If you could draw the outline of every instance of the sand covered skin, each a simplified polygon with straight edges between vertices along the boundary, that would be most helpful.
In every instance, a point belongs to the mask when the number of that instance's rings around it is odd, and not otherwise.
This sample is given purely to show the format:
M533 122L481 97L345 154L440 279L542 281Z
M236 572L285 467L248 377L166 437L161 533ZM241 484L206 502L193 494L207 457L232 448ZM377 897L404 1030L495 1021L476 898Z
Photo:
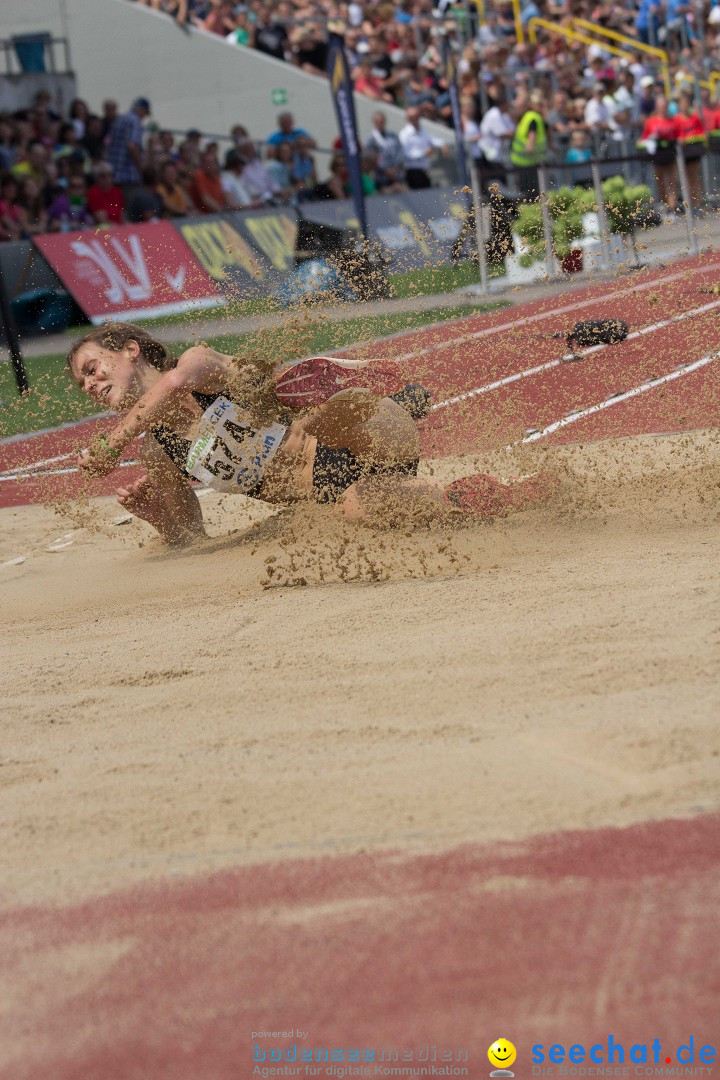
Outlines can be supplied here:
M0 787L3 901L6 905L83 896L158 874L312 854L397 846L423 849L557 829L622 823L717 808L719 757L712 723L717 718L720 641L718 542L720 443L716 431L423 462L424 471L444 480L481 470L509 477L548 468L559 482L549 505L489 524L379 530L347 525L322 508L306 506L280 512L241 498L208 494L202 500L211 538L189 549L167 553L139 521L115 526L120 510L110 498L58 515L39 506L2 510L0 592L11 632L2 646L5 706Z

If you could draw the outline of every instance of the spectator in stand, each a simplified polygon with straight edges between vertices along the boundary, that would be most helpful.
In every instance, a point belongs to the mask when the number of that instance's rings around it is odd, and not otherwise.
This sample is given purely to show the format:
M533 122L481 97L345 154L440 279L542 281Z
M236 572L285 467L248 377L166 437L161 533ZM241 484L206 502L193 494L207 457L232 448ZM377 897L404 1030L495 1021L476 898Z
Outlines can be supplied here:
M41 187L33 176L27 175L20 180L18 203L22 210L23 222L22 228L23 234L27 238L47 232L48 224L47 215L43 200Z
M103 136L107 139L114 124L119 115L117 102L112 99L108 99L103 102L102 122L103 128Z
M271 146L275 146L282 142L295 142L298 137L302 136L310 140L311 148L315 148L317 144L305 129L301 128L296 128L293 114L289 112L283 112L277 116L278 130L270 135L267 140L267 144Z
M164 129L159 132L158 135L161 152L165 158L173 161L177 161L177 152L175 146L175 137L171 131Z
M612 113L605 100L606 90L604 83L598 81L593 88L592 96L588 101L585 107L584 114L585 123L591 136L600 141L610 132Z
M572 132L571 136L570 145L565 155L564 160L568 163L578 163L589 162L592 156L592 152L588 140L588 135L587 131L577 130Z
M191 193L192 200L197 211L206 214L215 214L229 208L222 186L218 161L214 151L205 149L201 155L199 167L195 171L192 178Z
M18 155L15 142L13 125L7 120L0 116L0 170L9 170L17 160Z
M324 39L323 29L314 23L310 26L297 28L291 32L290 39L291 60L304 71L317 75L327 75L328 46Z
M447 146L442 140L432 137L422 128L419 109L414 106L406 110L406 124L399 133L399 139L403 152L403 160L405 171L405 181L411 190L426 189L432 185L428 171L438 150L447 156L448 150Z
M569 110L567 94L561 90L553 94L551 107L547 115L548 137L555 157L560 160L564 160L568 149L571 145L572 135L576 127Z
M354 90L376 101L384 101L391 104L395 101L393 95L384 89L384 80L374 72L372 61L369 57L363 57L352 73Z
M87 153L92 163L96 163L104 157L105 151L105 139L103 132L102 120L98 115L91 114L87 119L81 146Z
M316 164L310 150L312 140L305 136L300 135L292 145L293 151L292 162L290 168L290 176L293 188L298 191L314 188L317 184Z
M228 42L246 47L252 47L254 40L254 29L250 22L248 11L240 8L236 8L234 17L235 21L234 29L229 32L226 38Z
M709 133L720 129L720 111L716 105L712 103L710 91L707 87L701 88L701 108L702 112L701 116L705 132Z
M257 155L256 147L251 140L247 139L239 145L238 151L243 161L243 166L241 178L254 203L264 204L274 202L279 193L279 189Z
M655 110L657 93L654 78L650 76L644 76L640 82L640 86L641 90L638 102L638 113L639 119L643 122L650 116L654 114Z
M691 201L695 210L702 208L704 198L701 174L701 156L707 144L707 138L702 120L696 111L691 93L684 91L678 95L678 109L674 118L677 138L682 143L685 153L685 165Z
M19 190L17 178L8 172L0 174L0 241L8 241L20 239L23 227L23 213L18 200Z
M71 122L61 124L60 129L58 143L54 151L53 156L54 160L65 156L69 156L76 152L82 154L85 170L89 167L90 160L86 150L79 144L75 126Z
M510 114L509 104L506 98L499 98L497 103L486 112L481 121L479 146L483 157L479 163L483 169L484 184L490 179L507 181L507 175L504 167L515 130L515 124Z
M248 209L255 205L263 205L255 202L242 181L242 173L245 163L240 153L235 149L230 149L226 154L223 171L221 175L221 184L228 207L235 210Z
M635 79L631 69L627 66L620 73L617 87L613 96L616 108L627 112L632 123L637 123L639 115L639 97L635 89Z
M293 145L289 142L282 142L276 146L268 148L265 166L272 179L279 189L281 198L289 201L293 192L293 183L290 171L292 166L294 155Z
M378 189L389 193L405 190L404 175L404 158L403 149L398 136L395 132L388 131L386 117L383 112L377 111L372 118L373 128L365 144L366 151L374 150L377 156L375 178Z
M238 144L249 137L249 132L245 126L240 124L234 124L230 131L230 135L233 141L235 149L238 145Z
M96 166L94 172L94 182L87 191L87 206L97 225L122 225L125 204L121 188L113 182L112 167L106 162L99 162Z
M47 214L49 231L72 231L92 227L94 223L93 216L88 208L87 193L85 181L82 177L75 177L69 182L67 191L57 196L48 208Z
M47 168L49 161L49 154L45 145L39 140L35 140L27 145L25 156L21 156L12 167L13 174L21 180L25 177L31 177L39 186L43 186L47 177Z
M671 216L677 211L677 182L675 156L675 145L677 138L677 127L674 119L670 117L667 98L662 94L656 97L655 111L646 121L641 134L641 140L653 158L653 167L659 195Z
M511 164L518 170L517 183L521 192L526 199L535 199L539 194L537 166L546 160L548 152L547 137L547 128L545 120L545 97L541 91L533 90L528 99L528 106L524 111L518 122L512 139L510 155Z
M149 167L145 167L141 174L142 185L133 192L128 200L127 211L128 222L135 224L153 222L161 219L164 211L163 201L157 190L157 183L158 179L156 169Z
M81 99L74 99L70 106L69 113L69 120L73 125L77 141L80 142L84 138L88 118L90 114L89 109L85 101Z
M136 99L129 111L115 120L110 132L107 150L107 158L112 167L115 181L123 190L128 204L133 191L142 181L141 170L143 166L143 121L151 112L150 102L145 98L141 97Z
M365 196L376 194L378 190L376 182L377 158L377 153L373 150L362 152L360 161L361 173L361 185ZM345 188L345 195L349 197L351 193L349 181Z
M177 164L171 159L166 159L159 168L159 178L156 190L163 202L163 216L169 218L190 215L194 212L192 201L188 193L179 181Z
M195 21L198 28L225 38L236 27L233 12L234 5L232 0L210 0L211 8L205 19Z
M284 60L289 47L286 25L283 21L277 18L270 12L262 8L256 12L255 29L255 49L280 60Z
M635 28L638 39L643 43L658 46L658 33L660 29L662 4L659 0L640 0L635 21Z

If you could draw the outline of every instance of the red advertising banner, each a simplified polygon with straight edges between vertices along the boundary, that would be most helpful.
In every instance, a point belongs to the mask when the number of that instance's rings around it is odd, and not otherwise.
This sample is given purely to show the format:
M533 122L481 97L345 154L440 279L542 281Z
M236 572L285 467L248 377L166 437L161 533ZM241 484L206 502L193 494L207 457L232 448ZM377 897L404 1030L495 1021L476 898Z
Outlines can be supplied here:
M111 320L130 320L143 316L157 316L198 308L221 306L226 300L178 232L167 222L120 226L113 229L52 234L35 237L36 245L90 320L95 323Z

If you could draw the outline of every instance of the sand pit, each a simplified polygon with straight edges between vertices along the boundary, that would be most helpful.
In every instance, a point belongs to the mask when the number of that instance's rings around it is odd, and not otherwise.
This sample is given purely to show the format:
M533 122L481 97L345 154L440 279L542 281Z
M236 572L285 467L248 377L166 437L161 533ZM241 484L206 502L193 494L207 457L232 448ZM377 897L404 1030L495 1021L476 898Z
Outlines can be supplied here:
M208 495L202 500L212 538L190 549L168 554L139 521L114 526L120 510L109 498L60 516L39 506L2 510L0 590L10 632L1 648L4 677L3 755L0 770L0 832L3 904L69 901L152 876L313 854L391 848L434 850L470 840L518 838L550 830L682 816L717 807L719 761L714 722L718 711L720 442L717 432L638 438L510 455L500 453L424 464L446 479L484 468L507 476L551 467L560 483L551 505L488 525L428 530L376 531L345 526L317 508L279 514L238 497Z

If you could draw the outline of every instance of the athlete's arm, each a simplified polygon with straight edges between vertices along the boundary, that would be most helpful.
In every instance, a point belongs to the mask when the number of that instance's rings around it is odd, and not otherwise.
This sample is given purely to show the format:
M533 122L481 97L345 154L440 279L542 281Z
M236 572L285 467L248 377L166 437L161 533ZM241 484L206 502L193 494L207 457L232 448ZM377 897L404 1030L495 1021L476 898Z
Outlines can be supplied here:
M184 545L206 535L199 502L196 495L187 480L169 459L152 435L147 435L143 443L141 459L146 471L139 479L117 490L118 500L122 506L154 527L165 542L171 545Z
M183 396L192 391L207 393L221 393L238 374L231 357L206 346L193 346L181 356L175 368L163 374L150 390L141 397L125 416L105 437L105 445L114 455L121 451L142 432L163 421L171 421L178 405Z

